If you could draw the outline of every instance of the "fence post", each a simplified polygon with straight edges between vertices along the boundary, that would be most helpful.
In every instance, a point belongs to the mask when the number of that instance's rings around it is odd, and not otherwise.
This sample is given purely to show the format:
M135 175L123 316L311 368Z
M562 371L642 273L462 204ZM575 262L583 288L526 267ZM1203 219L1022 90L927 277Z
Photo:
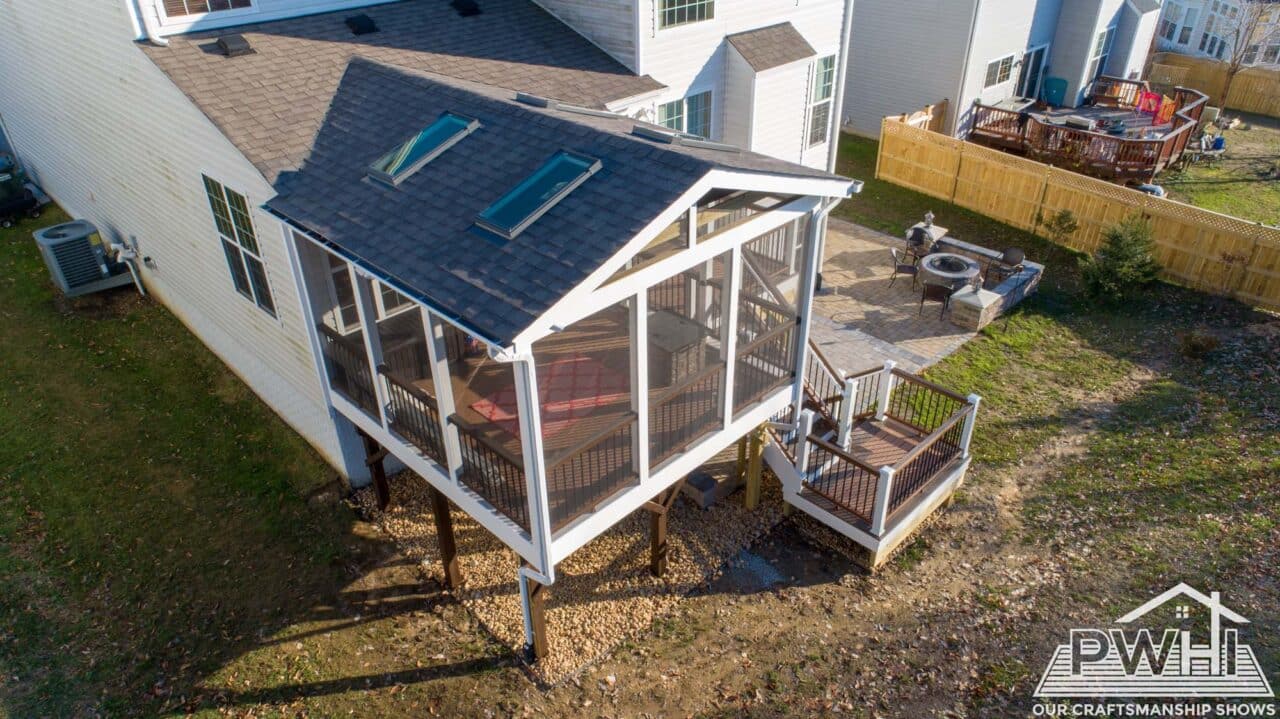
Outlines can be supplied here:
M884 364L880 383L875 417L876 421L884 421L886 414L890 395L894 379L893 370L896 366L896 362L892 360L886 360Z
M880 470L875 499L873 507L872 525L871 529L874 536L879 537L884 533L885 524L888 513L895 469L889 466L883 466Z
M970 455L970 446L976 421L976 415L982 398L976 394L971 394L966 398L972 407L964 422L961 439L962 459L968 459Z
M854 397L855 398L859 380L845 377L843 394L838 423L838 431L837 444L843 449L847 449L852 426Z

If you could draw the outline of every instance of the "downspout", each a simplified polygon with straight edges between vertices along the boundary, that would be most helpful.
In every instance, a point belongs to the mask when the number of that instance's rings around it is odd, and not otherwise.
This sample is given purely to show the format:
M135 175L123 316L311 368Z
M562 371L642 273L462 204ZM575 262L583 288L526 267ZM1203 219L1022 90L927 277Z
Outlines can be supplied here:
M154 0L129 0L141 25L142 34L148 42L161 47L169 46L169 41L160 35L158 24L158 17Z
M982 0L974 0L973 11L963 65L954 105L954 122L952 123L950 135L956 136L959 128L959 120L964 98L964 90L966 85L971 64L973 48Z
M852 31L854 0L846 0L844 9L843 28L843 35L837 63L837 83L834 89L835 93L833 112L834 135L829 144L829 155L827 169L829 173L835 173L838 159L838 147L843 125L842 115L843 101L845 93L850 53Z

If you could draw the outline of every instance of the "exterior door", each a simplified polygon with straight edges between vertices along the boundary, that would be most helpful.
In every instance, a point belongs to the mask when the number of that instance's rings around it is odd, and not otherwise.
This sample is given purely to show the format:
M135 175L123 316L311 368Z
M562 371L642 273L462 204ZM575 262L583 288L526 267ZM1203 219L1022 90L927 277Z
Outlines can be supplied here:
M1024 54L1017 87L1018 96L1027 98L1038 99L1041 82L1044 72L1048 46L1043 46L1031 50Z

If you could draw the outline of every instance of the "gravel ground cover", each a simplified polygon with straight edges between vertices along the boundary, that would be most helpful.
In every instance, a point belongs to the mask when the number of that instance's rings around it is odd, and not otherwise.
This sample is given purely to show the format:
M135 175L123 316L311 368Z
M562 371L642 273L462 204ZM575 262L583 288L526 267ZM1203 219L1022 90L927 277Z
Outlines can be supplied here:
M621 644L645 633L654 621L671 613L682 598L706 586L717 577L728 562L783 519L780 485L766 470L761 504L752 512L743 507L743 492L738 491L704 511L683 496L674 505L668 519L669 567L661 579L649 574L648 514L640 509L558 565L556 582L550 589L546 606L549 655L529 668L537 680L553 686L573 677ZM454 594L498 641L520 653L525 640L518 584L516 580L517 555L456 507L452 516L465 585ZM378 512L372 490L361 490L356 497L364 512L436 581L443 580L426 483L414 473L405 472L391 479L393 505L385 512ZM720 479L733 470L736 450L732 446L704 468Z

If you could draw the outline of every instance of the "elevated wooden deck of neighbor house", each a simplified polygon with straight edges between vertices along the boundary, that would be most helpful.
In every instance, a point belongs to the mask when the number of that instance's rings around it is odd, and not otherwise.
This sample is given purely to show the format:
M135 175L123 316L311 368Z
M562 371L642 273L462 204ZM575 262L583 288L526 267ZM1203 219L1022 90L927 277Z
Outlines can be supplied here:
M1083 107L1017 111L975 103L971 131L967 139L973 142L1005 150L1050 164L1105 179L1149 181L1179 160L1196 131L1208 97L1193 89L1177 87L1170 98L1173 108L1167 120L1156 121L1152 114L1137 111L1141 98L1149 89L1147 82L1101 77L1092 86L1088 102ZM1066 126L1062 120L1071 114L1093 119L1125 120L1125 132L1117 134Z

